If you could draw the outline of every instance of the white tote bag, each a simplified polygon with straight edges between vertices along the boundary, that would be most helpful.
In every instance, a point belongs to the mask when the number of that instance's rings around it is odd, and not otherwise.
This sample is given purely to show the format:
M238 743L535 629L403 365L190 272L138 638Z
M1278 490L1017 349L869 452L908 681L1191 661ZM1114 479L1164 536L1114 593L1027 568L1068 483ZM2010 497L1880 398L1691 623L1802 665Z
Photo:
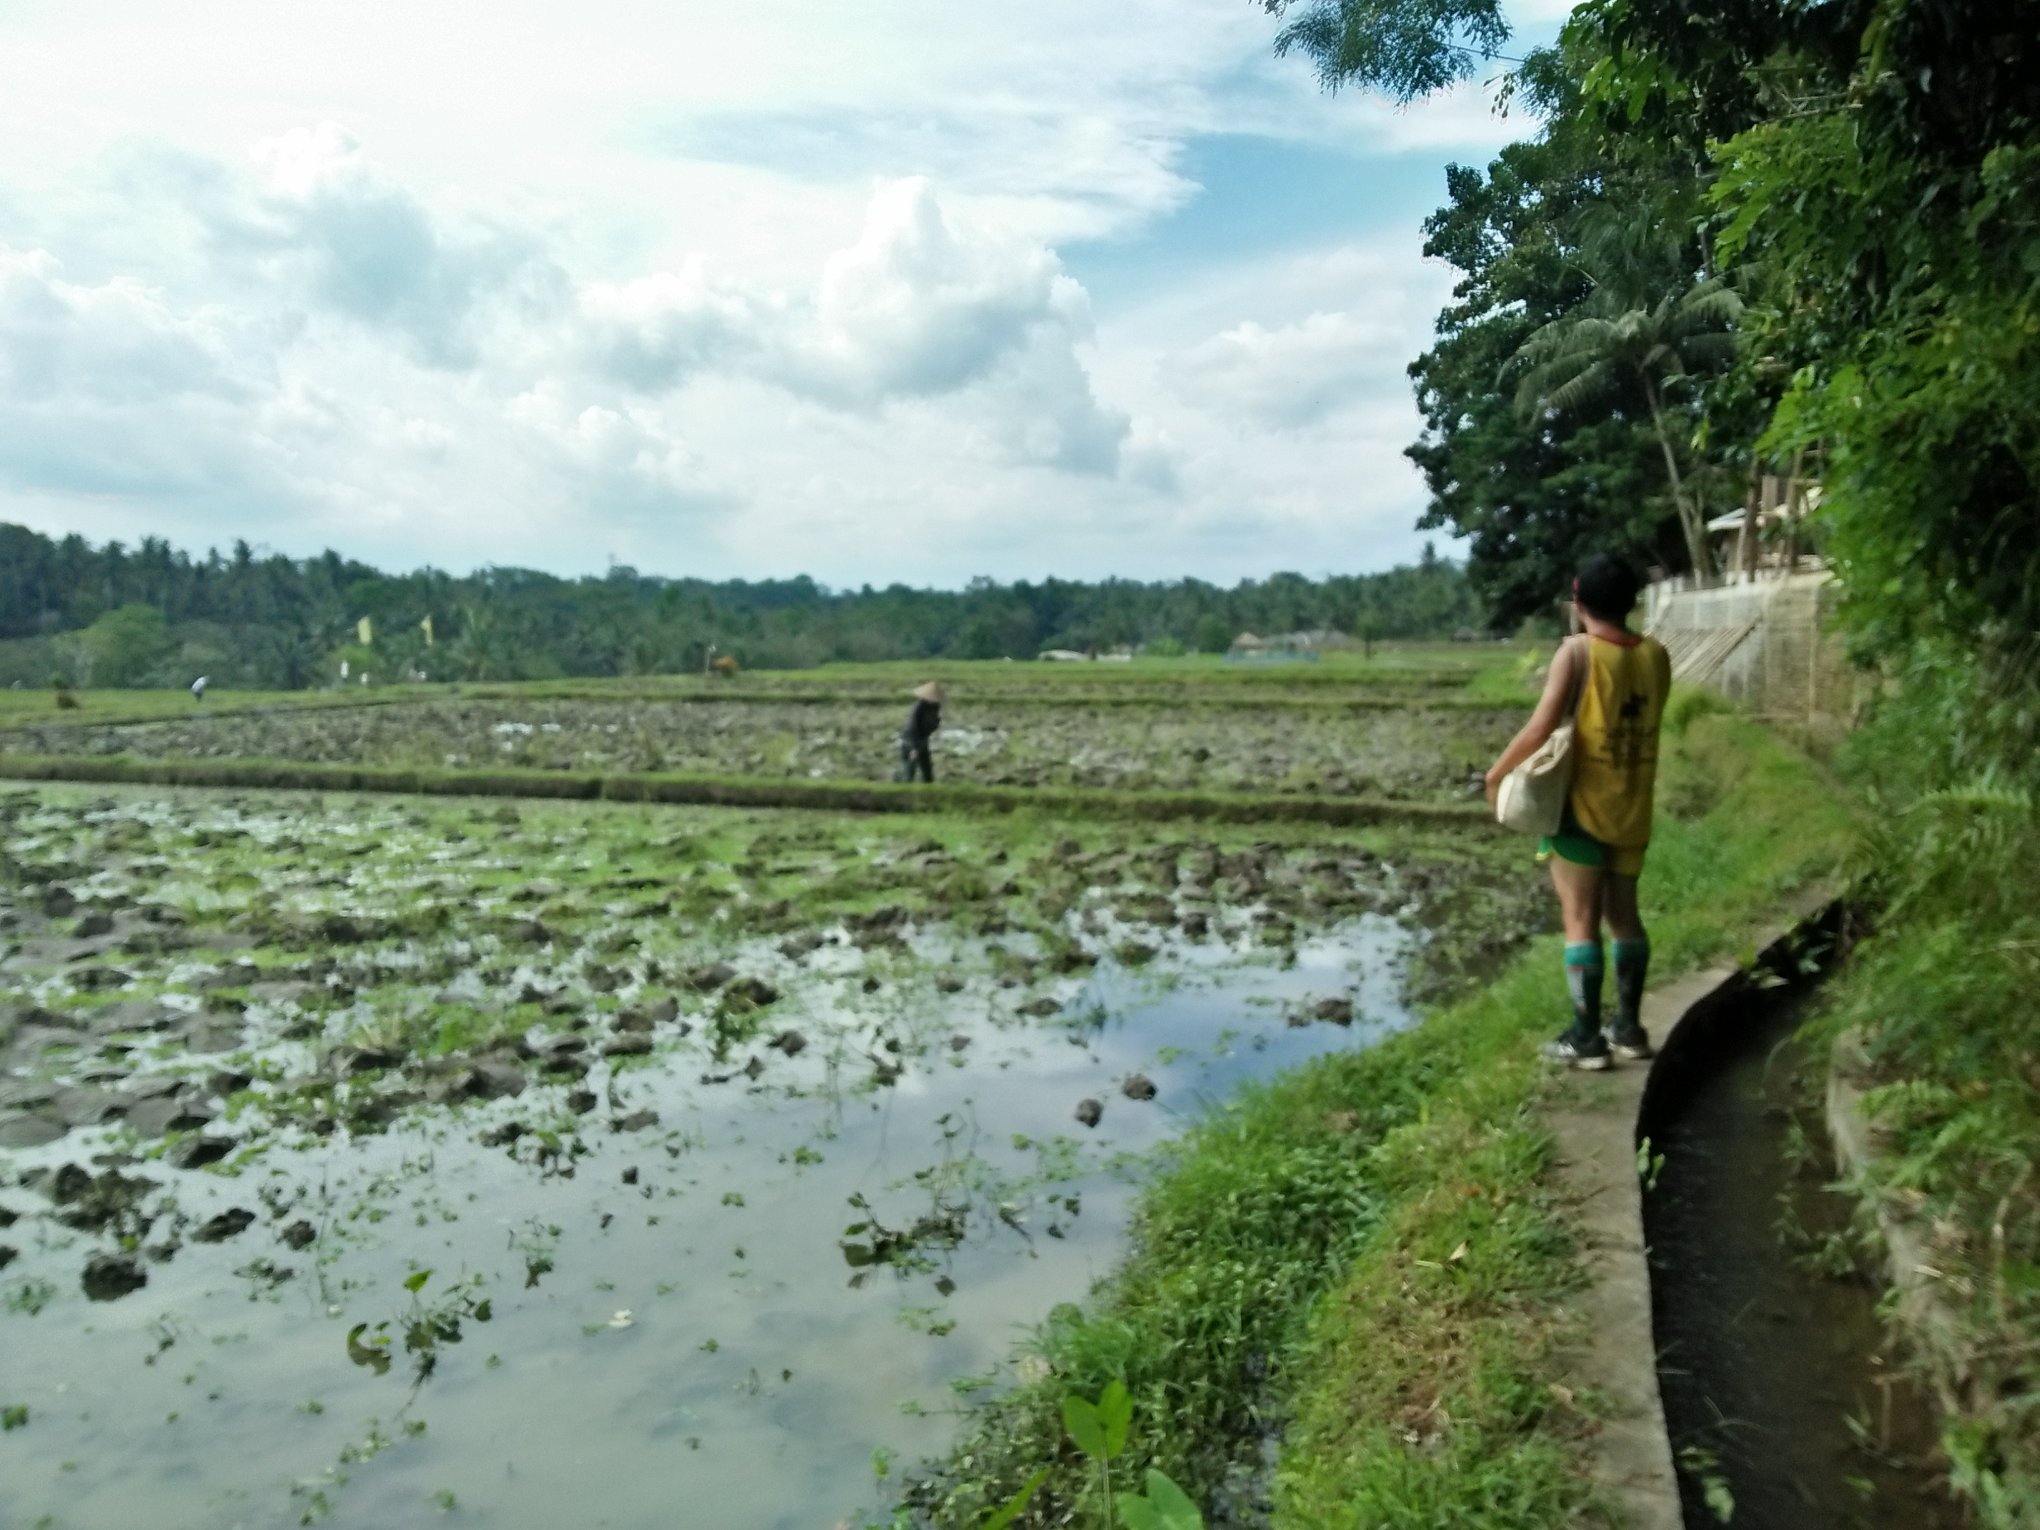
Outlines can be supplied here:
M1573 685L1566 715L1540 747L1502 779L1496 793L1496 817L1503 826L1528 834L1547 836L1557 833L1569 797L1572 774L1576 715L1591 654L1583 648L1575 650Z

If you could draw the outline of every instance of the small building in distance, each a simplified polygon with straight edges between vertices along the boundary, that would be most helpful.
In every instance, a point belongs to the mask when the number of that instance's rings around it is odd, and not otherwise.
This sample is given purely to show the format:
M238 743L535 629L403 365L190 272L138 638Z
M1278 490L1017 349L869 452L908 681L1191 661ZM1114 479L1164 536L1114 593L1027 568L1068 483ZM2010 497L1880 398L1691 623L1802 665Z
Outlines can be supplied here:
M1274 641L1296 652L1318 653L1353 649L1361 646L1358 640L1347 634L1331 629L1317 628L1288 633Z
M1242 632L1234 641L1225 657L1230 662L1316 661L1322 649L1333 645L1322 640L1330 638L1344 646L1354 646L1353 641L1340 634L1313 631L1289 633L1271 637L1261 637L1249 632Z
M1767 474L1762 479L1761 497L1753 496L1754 503L1709 519L1706 524L1718 567L1727 583L1822 571L1827 562L1811 544L1806 529L1808 518L1820 499L1820 484L1792 484L1789 490L1774 487L1779 481Z
M1320 653L1360 647L1358 640L1336 630L1319 628L1294 631L1269 637L1262 637L1244 631L1233 641L1228 656L1237 659L1266 658L1314 658Z

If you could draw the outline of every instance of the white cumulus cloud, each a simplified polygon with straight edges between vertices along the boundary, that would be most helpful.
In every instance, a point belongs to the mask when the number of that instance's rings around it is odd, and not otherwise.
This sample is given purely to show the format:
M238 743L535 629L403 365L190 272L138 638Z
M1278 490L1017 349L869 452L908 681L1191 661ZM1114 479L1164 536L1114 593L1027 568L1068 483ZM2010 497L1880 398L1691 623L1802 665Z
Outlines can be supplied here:
M635 515L671 515L676 518L722 496L704 484L701 461L672 430L658 410L636 406L616 406L572 397L562 385L549 380L510 400L504 413L518 448L546 478L595 507Z
M828 257L813 298L810 319L791 333L783 363L785 381L803 392L853 403L948 392L979 379L1045 329L1072 343L1089 331L1088 303L1080 286L1064 272L1053 253L1032 241L958 231L924 178L914 177L880 186L870 202L859 242Z
M1350 92L1326 98L1302 62L1272 58L1273 24L1260 8L1039 0L958 18L937 0L724 8L504 0L479 43L472 17L400 0L363 0L323 21L253 0L220 0L202 28L159 0L109 0L94 7L14 7L0 17L0 91L14 108L0 146L0 517L101 538L155 531L195 547L241 534L299 555L329 544L391 566L522 562L570 572L618 552L648 570L952 583L980 572L1235 576L1287 566L1364 566L1404 551L1423 488L1399 452L1416 428L1403 374L1450 282L1418 255L1415 145L1476 149L1514 135L1471 89L1400 115ZM1294 144L1327 197L1273 200L1226 177L1240 139L1265 156ZM1379 171L1378 196L1347 195Z
M158 294L129 279L116 278L93 286L67 281L62 263L47 251L0 250L0 391L18 401L86 400L111 407L138 406L190 394L233 396L244 392L248 384L226 338L206 316L176 313Z
M181 493L243 484L262 470L263 451L241 433L246 409L272 382L265 361L211 311L178 311L162 295L126 278L84 284L67 279L62 264L49 252L0 249L0 485L63 494Z
M281 286L286 295L398 336L416 358L436 367L467 367L479 360L481 309L493 299L545 301L558 279L530 239L475 218L437 214L375 161L347 130L331 122L291 130L254 146L255 178L214 180L215 195L200 209L222 251L248 258Z
M1269 328L1248 320L1172 356L1164 369L1179 394L1217 413L1277 427L1310 425L1356 402L1379 398L1393 390L1399 404L1405 392L1399 373L1405 335L1376 318L1339 312L1316 312L1296 323Z
M708 256L696 253L678 271L662 272L621 283L598 283L583 289L579 300L583 347L597 370L630 387L649 392L661 391L710 370L754 362L781 316L772 300L714 275Z

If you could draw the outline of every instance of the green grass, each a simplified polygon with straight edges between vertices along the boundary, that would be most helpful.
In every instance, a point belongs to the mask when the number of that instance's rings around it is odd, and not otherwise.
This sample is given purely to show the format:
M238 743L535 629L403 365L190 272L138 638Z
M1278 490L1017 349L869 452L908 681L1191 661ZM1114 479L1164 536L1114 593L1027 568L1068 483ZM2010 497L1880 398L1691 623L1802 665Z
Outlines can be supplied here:
M1157 704L1394 706L1514 704L1521 696L1522 648L1493 644L1379 645L1370 659L1357 653L1331 653L1312 663L1233 663L1211 656L1068 664L985 661L930 661L833 665L811 670L747 671L731 679L693 674L513 682L488 680L279 692L209 691L202 705L181 688L69 692L76 706L60 708L50 689L0 689L0 728L52 722L105 724L210 715L270 707L310 708L372 706L446 697L499 700L576 698L729 701L860 701L904 708L915 684L940 677L961 703L974 697L1055 705L1074 698L1107 705Z
M1059 1399L1122 1379L1135 1399L1135 1441L1126 1469L1158 1465L1207 1504L1280 1421L1287 1427L1275 1484L1278 1526L1412 1525L1531 1530L1581 1525L1594 1510L1579 1466L1582 1419L1549 1391L1561 1301L1582 1276L1565 1219L1544 1186L1550 1145L1537 1113L1543 1079L1534 1046L1565 1018L1553 949L1532 950L1479 993L1378 1046L1319 1061L1242 1096L1193 1129L1144 1195L1127 1264L1100 1286L1085 1310L1061 1309L1032 1342L1045 1373L991 1404L950 1457L910 1495L911 1510L940 1525L969 1525L1044 1464L1055 1470L1022 1525L1081 1524L1092 1511L1085 1476L1059 1444ZM1645 889L1659 975L1747 948L1784 893L1837 869L1852 833L1845 803L1811 765L1741 718L1683 712L1669 741L1661 789L1685 811L1662 815Z
M1328 652L1315 661L1238 662L1208 655L1078 663L930 660L830 665L808 670L745 671L735 683L799 687L815 684L837 689L847 682L908 688L932 677L956 686L993 691L1049 685L1106 689L1166 683L1247 689L1273 687L1304 688L1365 683L1459 686L1496 663L1513 660L1513 646L1487 643L1381 644L1369 658L1358 651Z

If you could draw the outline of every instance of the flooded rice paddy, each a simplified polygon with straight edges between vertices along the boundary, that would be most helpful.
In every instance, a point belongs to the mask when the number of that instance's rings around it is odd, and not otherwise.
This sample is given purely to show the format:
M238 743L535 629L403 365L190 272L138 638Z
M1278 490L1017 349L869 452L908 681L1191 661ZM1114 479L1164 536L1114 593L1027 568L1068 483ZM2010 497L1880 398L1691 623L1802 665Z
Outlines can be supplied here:
M1409 997L1535 926L1488 851L1438 836L1046 827L1019 819L889 821L709 810L51 789L0 795L0 1409L0 1524L69 1527L420 1523L441 1513L499 1526L852 1525L887 1501L897 1473L949 1442L957 1411L1028 1364L1026 1335L1115 1264L1140 1179L1181 1128L1252 1078L1407 1024Z

